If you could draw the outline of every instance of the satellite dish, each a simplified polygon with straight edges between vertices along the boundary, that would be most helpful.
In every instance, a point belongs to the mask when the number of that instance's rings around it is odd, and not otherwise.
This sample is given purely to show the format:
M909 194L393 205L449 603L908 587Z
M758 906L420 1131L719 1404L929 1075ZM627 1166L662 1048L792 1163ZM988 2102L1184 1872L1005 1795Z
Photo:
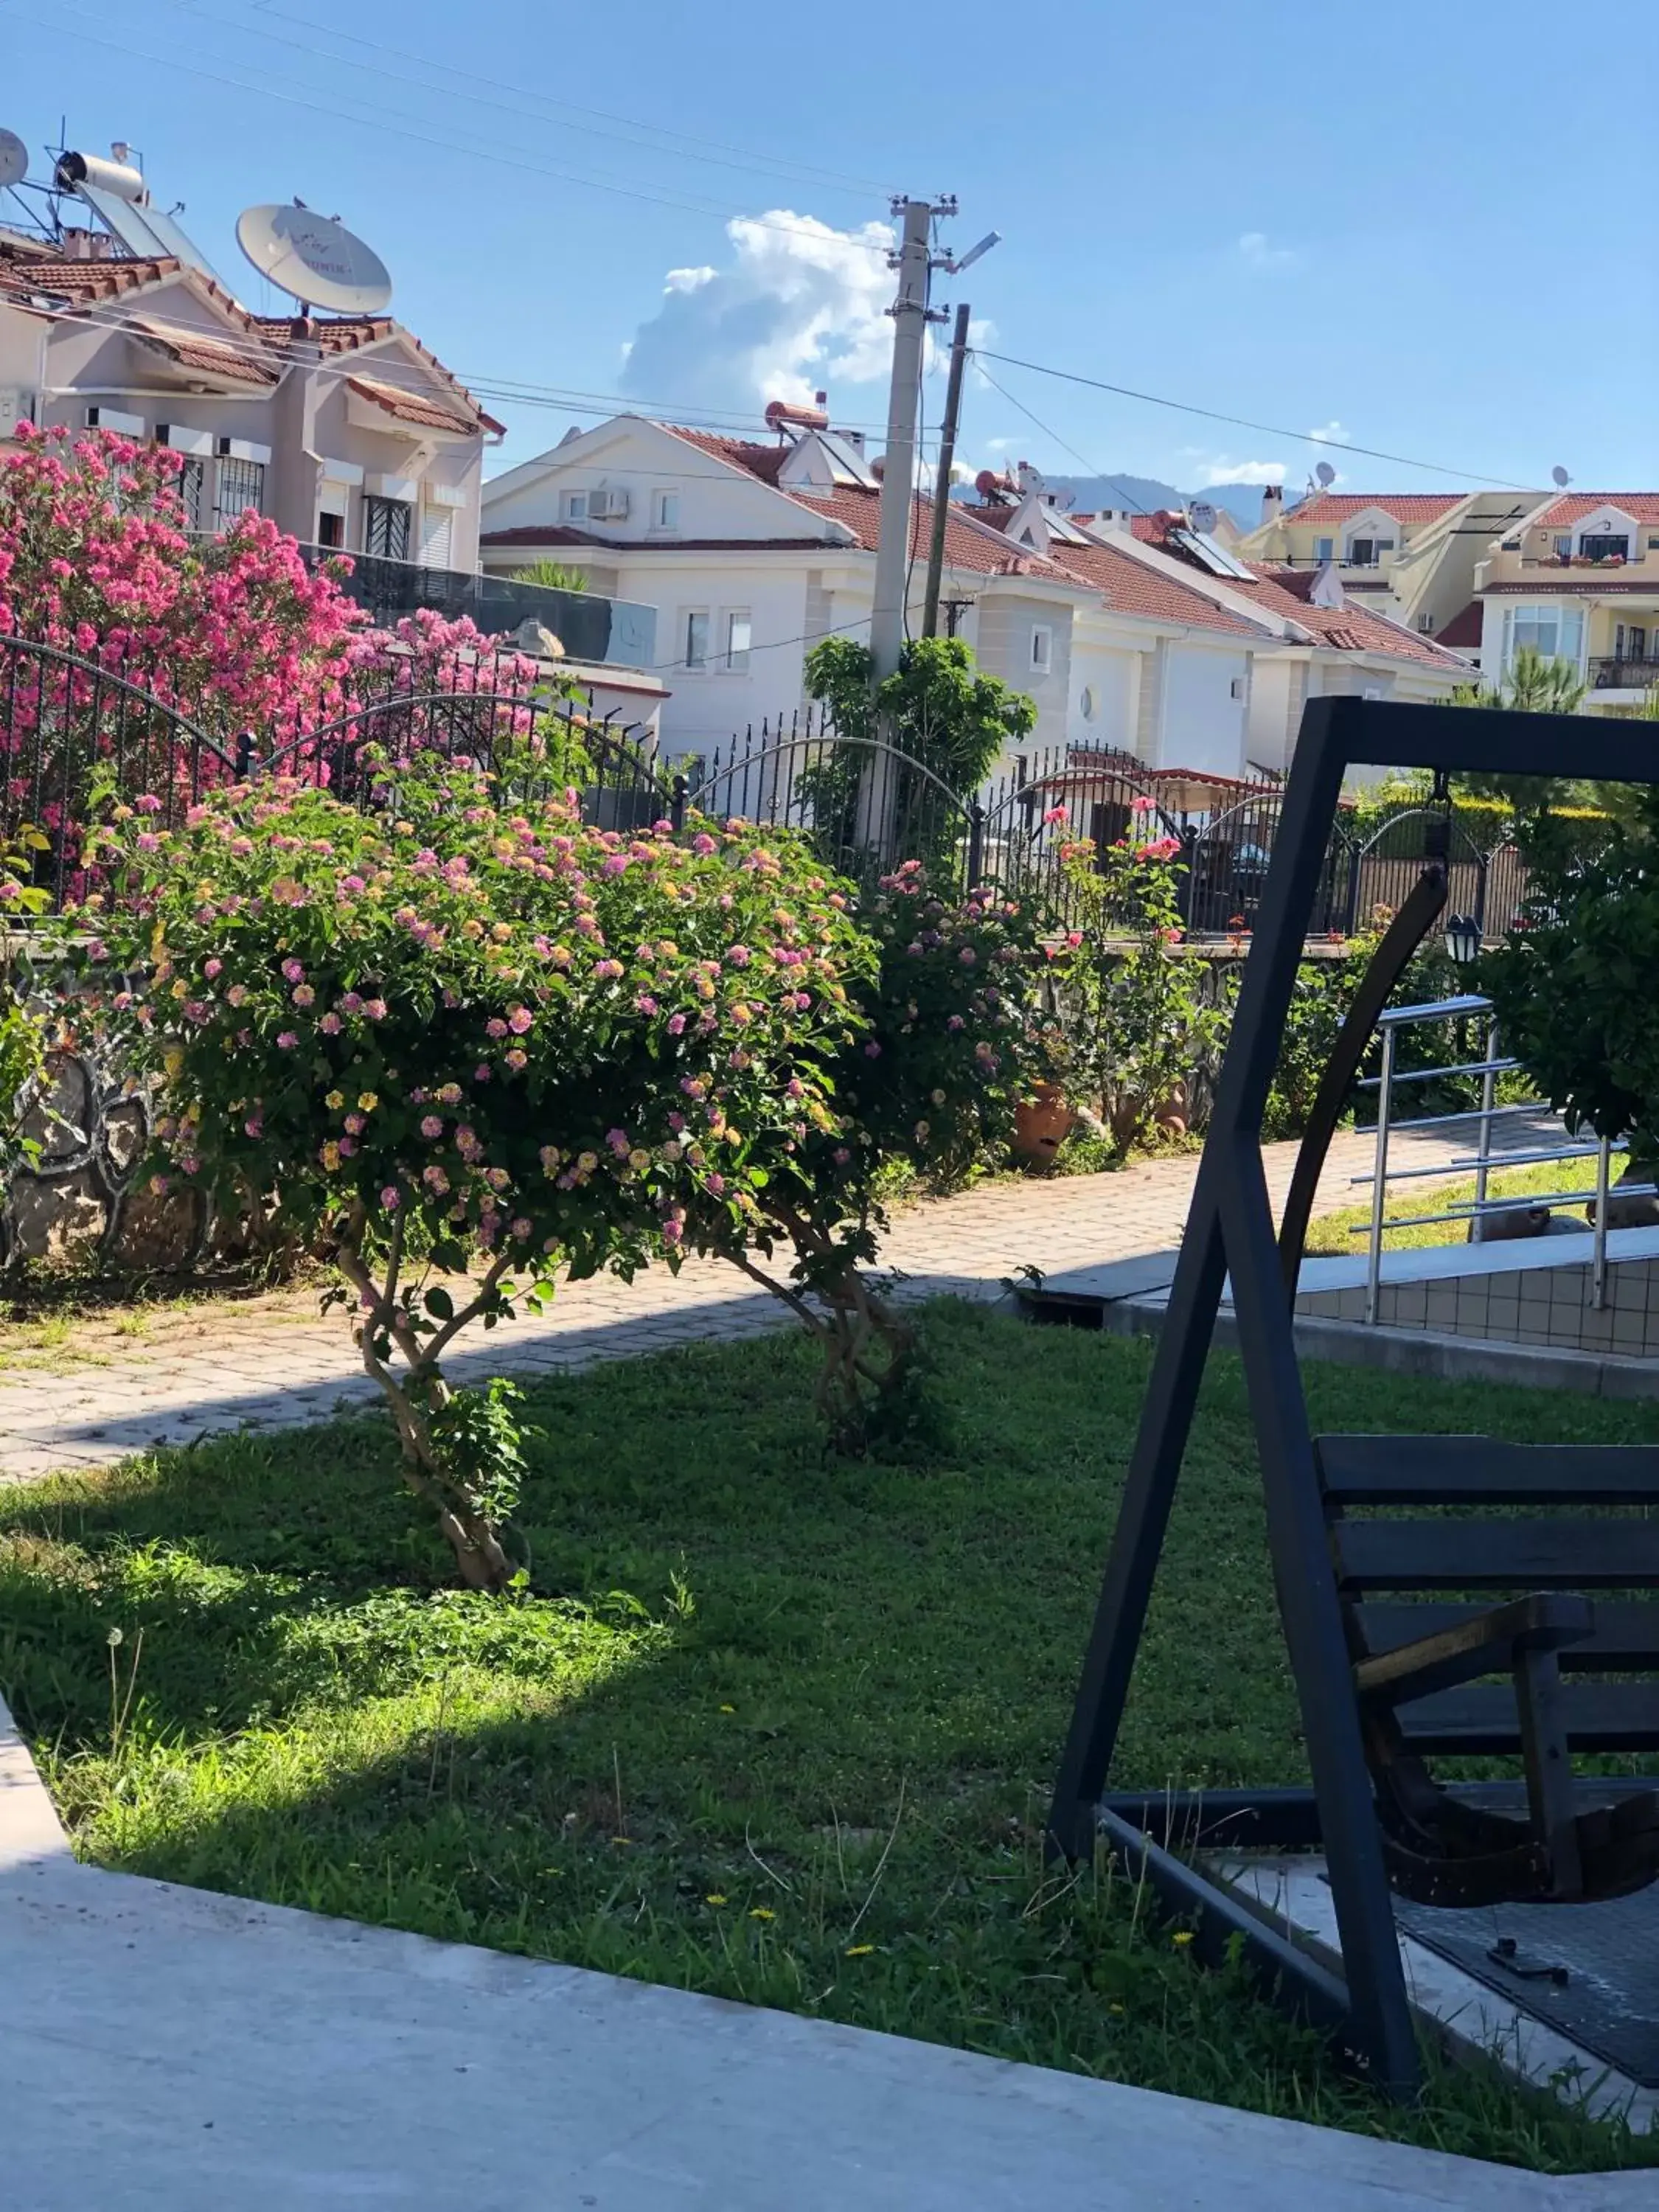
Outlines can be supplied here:
M387 307L392 293L390 275L374 251L336 221L301 206L270 204L248 208L237 220L237 239L245 255L261 273L307 305L348 313L375 313Z
M1317 464L1315 473L1318 482L1322 488L1328 488L1334 483L1336 474L1335 467L1328 461L1322 461Z
M1552 469L1552 478L1558 489L1565 489L1571 481L1570 474L1564 466L1558 465Z
M1217 510L1213 504L1202 501L1193 503L1189 510L1189 518L1193 528L1200 533L1207 534L1214 530L1218 519Z
M27 175L28 162L27 149L23 140L9 129L0 128L0 187L10 186L23 180Z

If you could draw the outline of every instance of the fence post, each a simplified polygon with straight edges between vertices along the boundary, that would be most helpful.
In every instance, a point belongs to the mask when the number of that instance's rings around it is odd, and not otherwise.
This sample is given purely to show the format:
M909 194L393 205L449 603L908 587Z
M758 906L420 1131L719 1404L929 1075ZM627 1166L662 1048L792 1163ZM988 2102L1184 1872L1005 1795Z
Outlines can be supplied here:
M244 728L238 735L236 755L236 772L239 781L250 782L258 772L258 757L256 737L252 729Z
M672 829L677 834L684 829L688 795L688 784L684 775L678 773L673 776L671 792L671 808L670 817Z
M1198 851L1202 842L1201 834L1189 823L1184 822L1179 835L1182 849L1180 858L1181 869L1176 894L1177 908L1185 933L1190 935L1194 932Z
M983 862L983 844L986 814L982 803L976 796L969 805L966 888L970 892L979 887L981 879Z
M1343 933L1346 939L1354 935L1357 926L1362 869L1366 848L1364 843L1355 840L1344 840L1349 844L1349 862L1347 894L1344 915Z

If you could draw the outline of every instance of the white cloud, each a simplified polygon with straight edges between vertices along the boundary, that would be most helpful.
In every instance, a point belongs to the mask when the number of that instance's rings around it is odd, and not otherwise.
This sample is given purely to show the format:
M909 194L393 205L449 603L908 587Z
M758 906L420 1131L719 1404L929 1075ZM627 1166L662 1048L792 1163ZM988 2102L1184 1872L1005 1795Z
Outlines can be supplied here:
M1273 244L1264 232L1252 230L1241 234L1237 243L1237 251L1245 264L1251 268L1263 270L1295 265L1301 258L1294 249Z
M1285 465L1278 461L1235 460L1224 455L1214 455L1202 461L1200 466L1200 489L1224 484L1261 485L1283 483L1287 472Z
M810 404L816 390L885 379L890 361L892 323L886 313L895 283L886 259L891 233L878 222L843 232L810 216L779 209L727 223L732 254L726 264L667 271L663 304L638 330L628 350L622 376L623 391L665 407L734 410L774 399Z
M1324 426L1310 429L1308 434L1313 441L1323 444L1340 444L1349 442L1352 434L1340 421L1334 418Z

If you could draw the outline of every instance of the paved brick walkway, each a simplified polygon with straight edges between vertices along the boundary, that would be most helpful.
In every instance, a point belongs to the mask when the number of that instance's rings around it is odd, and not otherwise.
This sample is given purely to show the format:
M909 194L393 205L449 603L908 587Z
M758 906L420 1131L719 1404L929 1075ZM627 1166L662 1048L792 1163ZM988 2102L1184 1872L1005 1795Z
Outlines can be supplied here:
M0 1372L0 1480L25 1480L63 1466L104 1464L153 1444L187 1443L214 1431L321 1421L377 1395L359 1368L343 1314L319 1317L314 1295L289 1291L234 1304L192 1305L156 1316L139 1336L120 1336L112 1324L88 1324L77 1347L88 1364L32 1372L23 1364ZM881 1256L906 1279L906 1295L954 1294L995 1299L1007 1277L1028 1264L1050 1273L1166 1250L1178 1243L1197 1166L1194 1155L1094 1176L983 1185L959 1196L915 1206L896 1219ZM629 1285L607 1278L562 1289L550 1316L506 1324L446 1364L458 1378L503 1371L526 1376L779 1325L782 1309L726 1265L690 1261L677 1276L653 1268ZM1336 1139L1320 1190L1320 1211L1335 1210L1364 1198L1351 1179L1370 1164L1371 1139L1358 1133ZM1430 1165L1462 1153L1467 1141L1438 1135L1397 1140L1393 1164ZM1287 1143L1266 1148L1269 1190L1281 1202L1297 1152ZM1522 1116L1499 1125L1515 1147L1534 1140L1539 1127Z

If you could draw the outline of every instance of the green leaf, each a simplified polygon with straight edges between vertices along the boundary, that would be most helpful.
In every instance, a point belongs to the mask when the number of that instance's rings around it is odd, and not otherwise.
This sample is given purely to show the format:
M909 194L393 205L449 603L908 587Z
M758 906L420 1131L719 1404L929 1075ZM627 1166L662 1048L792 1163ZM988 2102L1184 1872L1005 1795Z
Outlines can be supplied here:
M427 1291L424 1300L426 1310L444 1322L453 1319L454 1312L453 1302L448 1291L441 1285L434 1285Z

